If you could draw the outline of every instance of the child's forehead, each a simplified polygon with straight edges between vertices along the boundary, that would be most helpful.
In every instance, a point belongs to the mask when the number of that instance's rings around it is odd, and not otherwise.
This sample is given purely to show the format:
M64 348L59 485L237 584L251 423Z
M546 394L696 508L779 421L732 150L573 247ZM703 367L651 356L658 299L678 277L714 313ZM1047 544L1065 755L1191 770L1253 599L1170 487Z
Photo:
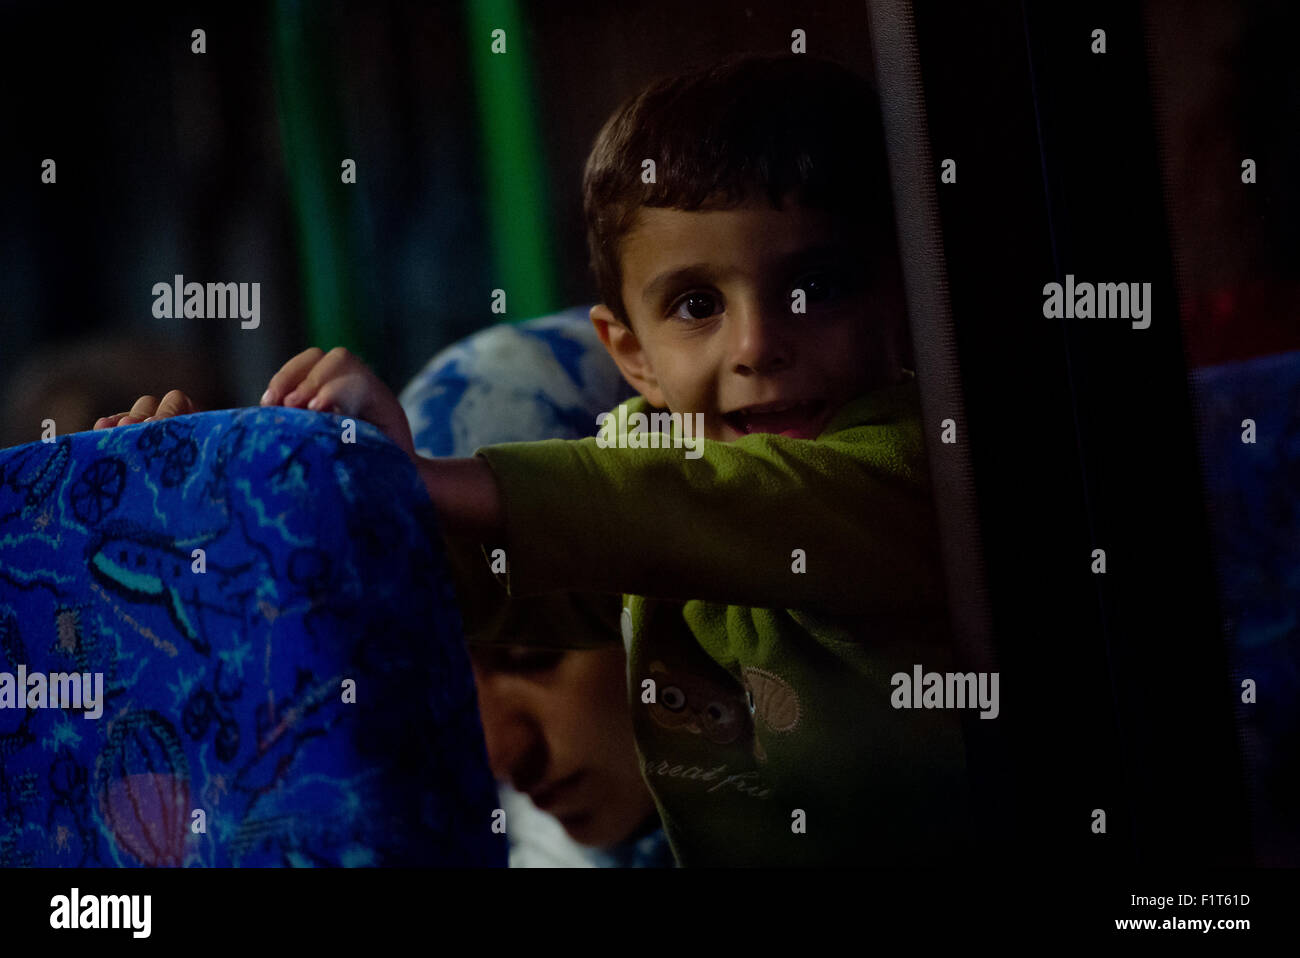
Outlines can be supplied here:
M650 273L674 263L723 263L740 258L761 260L771 265L786 264L797 265L802 260L815 260L853 251L859 243L856 230L828 211L787 202L778 210L764 200L721 209L687 210L665 207L641 207L622 245L624 266L633 272Z
M764 195L752 194L743 201L726 203L719 201L708 202L701 208L691 209L669 206L641 206L637 208L629 234L641 231L659 231L738 228L770 222L780 222L790 229L820 232L845 228L845 224L828 209L799 202L794 194L787 195L776 206Z

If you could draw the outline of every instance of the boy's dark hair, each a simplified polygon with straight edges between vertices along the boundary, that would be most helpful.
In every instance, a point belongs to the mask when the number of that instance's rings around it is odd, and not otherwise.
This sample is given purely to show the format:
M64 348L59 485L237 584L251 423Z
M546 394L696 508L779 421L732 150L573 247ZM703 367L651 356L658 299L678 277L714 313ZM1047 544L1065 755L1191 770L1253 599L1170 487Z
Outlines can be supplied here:
M775 209L792 188L803 206L831 211L849 230L858 233L865 256L896 251L890 187L877 98L873 84L835 62L805 55L744 55L681 75L658 80L617 109L597 136L584 170L583 199L591 264L602 301L623 324L630 324L622 297L621 240L632 229L641 206L694 210L728 209L764 192ZM642 182L643 160L655 161L655 183Z

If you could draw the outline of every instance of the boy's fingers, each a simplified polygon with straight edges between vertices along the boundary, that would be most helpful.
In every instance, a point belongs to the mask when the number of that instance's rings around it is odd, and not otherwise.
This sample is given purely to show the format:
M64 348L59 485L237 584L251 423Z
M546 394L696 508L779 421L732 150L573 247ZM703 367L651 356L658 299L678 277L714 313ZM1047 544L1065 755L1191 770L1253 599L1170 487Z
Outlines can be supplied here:
M178 415L182 415L195 412L194 406L186 394L177 389L167 393L153 414L152 419L160 419Z
M272 405L280 403L287 395L294 391L310 370L325 354L320 347L312 347L298 354L285 363L272 378L261 400L262 405Z
M331 379L318 389L307 404L307 408L319 411L327 411L333 408L346 415L356 415L360 413L360 407L365 395L366 378L357 372Z
M153 415L158 407L158 399L150 395L140 396L132 407L128 415L142 420L146 417Z
M313 365L300 383L282 401L285 405L304 406L313 398L321 387L334 378L340 378L349 364L355 362L355 358L344 348L338 347L326 354Z
M103 417L95 423L94 429L111 428L117 425L122 418L128 415L125 411L111 416Z

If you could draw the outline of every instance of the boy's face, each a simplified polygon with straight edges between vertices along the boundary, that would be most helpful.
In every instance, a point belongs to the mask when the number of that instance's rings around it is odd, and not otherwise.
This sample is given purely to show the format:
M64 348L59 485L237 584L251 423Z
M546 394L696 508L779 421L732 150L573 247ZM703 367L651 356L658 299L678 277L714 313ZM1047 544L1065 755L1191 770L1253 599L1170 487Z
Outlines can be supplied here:
M604 304L592 308L592 321L625 377L652 405L682 413L703 413L706 437L729 442L754 431L814 439L839 408L856 396L900 379L903 320L901 293L889 270L880 289L869 285L865 258L825 212L804 208L787 197L778 211L761 197L733 209L702 211L642 207L636 226L622 244L623 298L632 328L623 327ZM805 312L795 312L794 290L804 290Z
M512 646L470 646L489 761L497 779L529 795L537 806L556 817L575 841L588 846L609 847L637 834L655 814L655 807L639 767L627 701L625 652L617 642L607 648L558 651Z

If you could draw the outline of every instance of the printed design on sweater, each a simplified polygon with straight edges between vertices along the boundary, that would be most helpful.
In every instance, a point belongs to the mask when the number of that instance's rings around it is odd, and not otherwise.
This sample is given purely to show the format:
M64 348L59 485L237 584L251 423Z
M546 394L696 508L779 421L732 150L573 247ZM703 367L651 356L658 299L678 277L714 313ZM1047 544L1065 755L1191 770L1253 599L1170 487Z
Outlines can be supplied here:
M741 740L750 741L754 758L760 763L767 763L767 753L756 733L759 725L773 733L789 733L798 727L802 714L801 702L793 687L780 676L768 670L752 667L742 668L743 686L732 689L694 673L669 668L660 660L650 662L649 670L658 690L655 701L649 705L649 716L661 728L701 735L712 744L729 745Z
M649 715L659 727L700 735L713 744L728 746L744 736L752 736L752 729L746 699L739 689L731 690L711 680L692 673L670 669L660 660L650 662L649 670L658 690L655 702L649 705Z
M676 758L662 760L647 756L642 763L643 775L654 790L653 778L676 778L682 780L700 782L705 794L721 793L725 795L736 793L752 798L770 799L774 791L762 781L757 770L747 770L728 773L729 765L725 763L709 768L699 765L687 765L683 762L677 762Z
M753 667L744 667L742 671L749 711L754 717L756 726L760 721L764 727L773 732L782 733L793 731L798 725L801 717L801 706L799 698L792 686L779 676L769 671ZM761 763L766 763L767 755L760 739L755 734L754 745L754 756Z
M742 671L751 713L761 720L768 729L778 732L792 731L797 727L801 714L800 701L794 689L778 675L769 671L752 667L745 667Z

